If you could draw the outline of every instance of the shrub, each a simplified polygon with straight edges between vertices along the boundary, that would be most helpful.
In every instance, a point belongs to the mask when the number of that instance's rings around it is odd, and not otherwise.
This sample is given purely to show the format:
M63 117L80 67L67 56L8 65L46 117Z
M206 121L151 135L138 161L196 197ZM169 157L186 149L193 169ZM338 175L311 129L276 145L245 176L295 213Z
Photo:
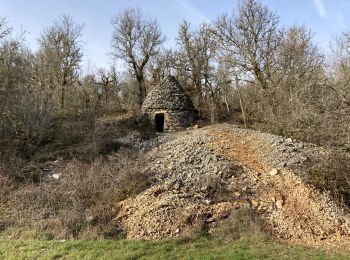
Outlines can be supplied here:
M52 239L83 238L88 239L120 237L124 235L120 225L113 220L118 210L117 203L124 199L140 193L152 183L152 175L141 171L142 159L135 163L135 158L130 151L125 153L121 151L113 161L109 161L99 158L90 163L74 160L63 165L58 165L51 173L46 175L37 183L19 183L16 188L6 195L8 205L11 205L11 211L3 217L0 213L0 223L8 223L2 232L6 236L21 238L20 234L27 230L35 230L33 238L48 238ZM5 222L6 219L13 219L11 223ZM52 174L56 174L56 180Z
M14 101L8 106L6 111L2 115L4 124L2 130L2 135L6 138L13 140L12 144L15 145L24 157L30 157L36 149L41 144L49 142L53 137L53 129L54 121L52 111L49 103L42 100L44 97L35 93L34 94L30 93L26 90L20 95L16 96Z
M308 181L313 185L320 190L325 190L329 191L332 196L341 204L345 204L350 207L350 164L349 155L339 150L333 150L327 157L317 164L312 166L308 171Z

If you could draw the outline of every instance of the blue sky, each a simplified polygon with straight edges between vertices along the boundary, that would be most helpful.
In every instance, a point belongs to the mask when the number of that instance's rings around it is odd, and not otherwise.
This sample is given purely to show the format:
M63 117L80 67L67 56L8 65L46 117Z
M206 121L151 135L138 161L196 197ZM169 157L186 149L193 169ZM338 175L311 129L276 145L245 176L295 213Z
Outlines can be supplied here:
M50 24L57 17L64 14L71 15L76 22L84 25L83 37L85 57L84 64L89 63L97 67L107 66L110 61L109 54L112 31L111 18L119 13L124 9L130 7L139 7L148 15L157 19L167 39L166 46L174 46L179 23L184 20L188 21L195 27L203 21L212 21L220 14L231 11L236 4L237 0L123 0L0 0L0 16L5 16L16 32L23 30L27 32L25 36L29 47L35 50L37 46L37 41L43 29ZM304 25L311 29L315 35L315 40L326 52L330 40L336 35L350 27L350 0L260 0L279 15L282 26L295 24Z

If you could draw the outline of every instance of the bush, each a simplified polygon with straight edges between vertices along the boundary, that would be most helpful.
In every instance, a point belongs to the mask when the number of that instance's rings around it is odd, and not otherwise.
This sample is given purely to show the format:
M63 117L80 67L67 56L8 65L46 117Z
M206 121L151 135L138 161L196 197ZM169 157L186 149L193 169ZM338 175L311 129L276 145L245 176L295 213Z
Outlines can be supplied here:
M100 158L88 163L74 160L63 165L57 165L53 171L46 175L38 182L17 183L15 188L6 195L6 203L11 206L11 211L3 215L0 214L0 223L6 223L2 232L4 236L18 238L22 238L22 233L29 230L33 231L26 234L32 234L30 238L62 239L75 238L81 238L88 239L120 237L124 235L123 231L119 225L113 220L118 210L117 203L124 199L137 194L148 188L152 181L152 174L141 172L142 159L135 163L135 158L131 152L119 152L114 160L110 161ZM4 184L5 179L0 179L0 186Z
M42 96L35 93L30 93L26 90L18 96L14 97L16 100L11 103L3 114L3 121L4 123L2 131L3 136L13 140L12 142L18 149L24 157L30 157L36 149L41 144L49 142L53 137L53 132L54 120L50 105L42 100Z
M350 160L349 155L339 150L333 150L325 159L317 164L313 165L308 171L308 179L309 183L313 185L320 190L327 190L340 204L344 204L350 207Z

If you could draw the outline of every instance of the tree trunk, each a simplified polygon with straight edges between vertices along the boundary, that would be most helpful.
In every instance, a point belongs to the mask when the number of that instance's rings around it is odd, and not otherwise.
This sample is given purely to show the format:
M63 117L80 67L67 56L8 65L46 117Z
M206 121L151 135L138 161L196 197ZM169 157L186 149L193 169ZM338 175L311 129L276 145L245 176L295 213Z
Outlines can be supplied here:
M61 101L60 99L61 110L63 110L65 105L65 86L66 88L65 84L62 85L61 94Z
M245 129L247 129L247 127L245 115L243 104L241 97L239 83L237 75L235 77L237 91L238 93L239 101L242 114L242 116L244 124Z
M138 89L139 95L138 102L139 100L139 104L141 107L146 96L145 82L144 79L143 75L138 75L137 78Z
M228 102L228 91L227 84L225 84L224 91L224 102L226 107L227 113L228 115L230 112L230 108Z
M108 104L108 94L109 96L108 86L105 86L105 102L107 106Z
M200 77L198 74L194 73L192 75L192 84L194 87L195 91L194 98L193 102L194 102L196 108L198 108L200 117L204 116L205 112L204 113L202 105L204 102L202 93L202 89Z

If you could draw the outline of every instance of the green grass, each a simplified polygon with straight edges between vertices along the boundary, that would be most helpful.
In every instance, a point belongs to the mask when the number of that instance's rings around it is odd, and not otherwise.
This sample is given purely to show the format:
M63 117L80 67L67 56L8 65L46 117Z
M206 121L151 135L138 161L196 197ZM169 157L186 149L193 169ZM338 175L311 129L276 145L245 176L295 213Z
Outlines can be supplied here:
M218 240L207 237L193 239L171 240L158 242L140 241L112 240L88 241L23 241L14 240L8 241L0 240L0 259L107 259L212 259L331 259L349 259L350 255L350 251L311 248L302 246L297 246L289 245L274 241L264 242L260 241L256 242L245 240L227 243L222 243Z

